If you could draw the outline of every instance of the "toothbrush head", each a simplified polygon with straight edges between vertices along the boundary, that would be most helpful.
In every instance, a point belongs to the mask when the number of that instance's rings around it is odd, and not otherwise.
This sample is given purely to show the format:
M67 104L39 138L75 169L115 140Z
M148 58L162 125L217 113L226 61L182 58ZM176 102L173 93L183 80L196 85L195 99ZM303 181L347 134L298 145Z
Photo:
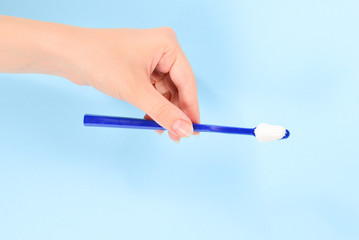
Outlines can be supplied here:
M255 136L260 142L268 142L283 139L285 139L289 137L290 133L289 131L281 126L276 125L272 125L264 123L260 123L254 130Z

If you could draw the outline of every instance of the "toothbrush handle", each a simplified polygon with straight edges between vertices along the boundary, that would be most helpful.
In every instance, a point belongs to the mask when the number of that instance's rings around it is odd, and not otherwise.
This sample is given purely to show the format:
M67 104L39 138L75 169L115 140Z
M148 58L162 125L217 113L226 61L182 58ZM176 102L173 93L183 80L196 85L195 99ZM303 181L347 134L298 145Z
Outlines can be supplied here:
M132 118L120 117L102 116L94 115L90 115L86 114L84 117L84 126L105 127L126 128L140 129L157 130L166 130L154 121L147 120L143 119Z
M143 119L133 118L118 117L104 116L92 115L86 114L84 117L84 126L105 127L128 128L136 129L159 130L166 130L154 121L147 120ZM244 128L230 127L211 125L197 124L193 124L194 131L199 132L217 132L231 134L254 135L254 128Z

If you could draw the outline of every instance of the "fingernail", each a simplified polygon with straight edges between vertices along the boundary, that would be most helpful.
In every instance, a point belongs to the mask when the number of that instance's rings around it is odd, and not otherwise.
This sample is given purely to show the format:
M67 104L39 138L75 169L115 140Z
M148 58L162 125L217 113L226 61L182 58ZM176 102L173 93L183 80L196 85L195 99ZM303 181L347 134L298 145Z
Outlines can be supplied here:
M193 134L193 136L198 137L201 135L199 134L201 133L197 132Z
M164 133L161 131L156 131L155 129L155 131L158 135L162 135Z
M174 140L175 143L178 144L180 143L180 140Z
M193 128L191 124L189 122L179 119L175 121L172 126L172 130L181 137L187 137L191 136L193 132Z

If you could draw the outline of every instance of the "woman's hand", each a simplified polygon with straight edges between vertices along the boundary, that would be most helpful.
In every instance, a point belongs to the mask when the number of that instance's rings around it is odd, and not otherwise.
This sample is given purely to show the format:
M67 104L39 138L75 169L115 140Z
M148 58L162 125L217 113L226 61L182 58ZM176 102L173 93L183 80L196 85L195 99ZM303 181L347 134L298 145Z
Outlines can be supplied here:
M199 123L199 110L197 97L196 80L190 65L178 42L174 31L170 28L162 28L141 30L137 29L81 29L78 40L74 41L77 45L72 52L68 54L71 65L77 74L71 75L67 78L78 84L89 84L106 94L130 103L147 113L145 118L154 120L169 131L169 136L175 141L179 141L181 137L189 137L193 133L192 122Z
M190 65L177 40L175 33L171 28L142 29L97 29L76 27L67 25L4 16L0 16L0 27L6 37L0 40L0 72L33 72L50 74L62 76L77 84L84 85L90 85L108 95L128 102L142 110L147 114L145 118L154 120L169 131L169 135L172 140L178 141L183 137L188 137L193 134L192 122L199 123L200 119L196 85L196 80Z

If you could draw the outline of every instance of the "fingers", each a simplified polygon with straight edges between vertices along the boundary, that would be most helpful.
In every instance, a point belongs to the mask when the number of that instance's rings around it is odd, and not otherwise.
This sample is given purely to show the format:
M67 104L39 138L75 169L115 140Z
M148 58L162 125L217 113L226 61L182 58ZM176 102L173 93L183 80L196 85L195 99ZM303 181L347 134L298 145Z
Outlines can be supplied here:
M180 107L191 120L196 123L200 123L200 117L198 100L197 91L196 80L190 64L181 49L176 59L170 70L170 76L173 82L176 86L178 91Z
M145 114L144 118L145 120L149 120L153 121L153 120L149 115ZM160 135L162 135L164 131L165 130L153 130Z
M170 131L169 130L168 135L174 142L179 143L181 138L176 134Z
M137 89L137 94L136 99L133 104L144 111L154 120L169 131L169 135L173 140L177 141L182 137L187 137L193 134L193 129L192 122L196 123L200 123L200 117L197 92L196 80L192 69L176 38L174 31L168 28L162 28L160 36L164 41L161 40L162 55L156 60L157 64L150 65L155 67L149 67L150 71L147 71L147 76L151 79L150 84L142 89Z
M182 109L181 106L180 100L179 98L179 94L177 88L173 82L169 75L166 75L164 79L165 84L166 82L166 87L168 88L171 93L171 102L175 104L177 106ZM192 134L197 136L201 133L197 132L195 132ZM196 121L190 118L193 122L198 123L199 123L199 119ZM187 112L186 114L191 114Z
M149 84L149 85L137 90L137 92L139 95L132 101L134 105L142 110L148 114L152 119L165 128L171 133L170 138L174 134L180 137L189 137L193 132L193 127L191 121L186 114L160 94L158 91Z
M151 82L153 86L161 94L169 101L173 104L179 107L178 99L178 95L176 87L174 85L167 74L158 73L156 70L151 76ZM180 137L176 134L173 132L169 131L168 134L169 136L174 142L179 143L180 141ZM144 118L148 120L153 120L150 116L146 114ZM162 130L154 130L160 135L162 135L164 131ZM172 84L170 85L167 83L171 82Z
M157 72L168 73L175 86L178 91L180 108L193 122L198 123L200 122L200 117L198 101L196 81L194 74L189 62L186 57L182 50L177 41L171 44L164 52L156 67Z
M159 80L163 78L164 77L164 73L162 73L158 71L155 69L151 75L151 80L155 81L154 82Z
M174 142L179 143L180 141L180 137L176 134L172 132L169 131L168 134L169 136ZM146 114L144 117L144 119L149 120L153 120L150 116ZM155 130L155 132L156 132L160 135L162 135L164 131L165 130Z

